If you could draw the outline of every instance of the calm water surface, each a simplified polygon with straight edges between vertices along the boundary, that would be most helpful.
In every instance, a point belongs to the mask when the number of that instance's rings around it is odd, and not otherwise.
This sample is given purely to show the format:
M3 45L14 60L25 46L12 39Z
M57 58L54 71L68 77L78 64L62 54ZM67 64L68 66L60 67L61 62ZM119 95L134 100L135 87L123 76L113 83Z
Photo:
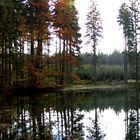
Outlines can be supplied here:
M123 140L127 139L138 140L139 138L139 104L138 95L139 94L132 90L130 91L89 91L75 92L71 91L63 93L46 93L34 94L31 96L18 96L8 99L4 98L0 100L4 101L0 103L0 139L12 139L47 140L88 140L92 139L113 140Z

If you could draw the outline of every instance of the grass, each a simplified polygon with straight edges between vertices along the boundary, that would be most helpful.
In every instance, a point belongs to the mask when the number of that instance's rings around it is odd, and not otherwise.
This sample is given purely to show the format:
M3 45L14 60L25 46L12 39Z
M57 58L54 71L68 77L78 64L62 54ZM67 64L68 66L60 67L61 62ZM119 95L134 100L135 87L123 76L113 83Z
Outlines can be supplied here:
M113 90L116 89L125 89L129 87L129 85L122 83L114 83L116 82L109 83L105 83L99 82L101 83L97 83L85 85L72 85L68 87L67 87L64 89L65 91L70 90L100 90L113 89Z

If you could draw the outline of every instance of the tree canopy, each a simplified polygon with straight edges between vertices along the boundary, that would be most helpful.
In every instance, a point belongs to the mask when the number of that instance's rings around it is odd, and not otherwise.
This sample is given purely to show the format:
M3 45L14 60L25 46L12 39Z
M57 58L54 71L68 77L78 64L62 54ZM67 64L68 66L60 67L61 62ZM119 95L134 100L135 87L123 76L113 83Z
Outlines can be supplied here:
M54 85L59 84L64 84L72 81L73 74L72 73L72 67L78 64L77 57L80 51L79 45L81 42L79 38L81 36L79 32L80 28L78 24L77 10L74 6L74 1L72 0L67 1L61 0L56 1L42 0L19 0L13 1L8 0L0 2L0 39L0 74L0 83L1 87L9 86L15 83L19 84L21 80L27 83L27 85L32 86L48 84L49 79L55 83ZM50 52L55 52L51 56ZM71 80L65 80L69 78Z

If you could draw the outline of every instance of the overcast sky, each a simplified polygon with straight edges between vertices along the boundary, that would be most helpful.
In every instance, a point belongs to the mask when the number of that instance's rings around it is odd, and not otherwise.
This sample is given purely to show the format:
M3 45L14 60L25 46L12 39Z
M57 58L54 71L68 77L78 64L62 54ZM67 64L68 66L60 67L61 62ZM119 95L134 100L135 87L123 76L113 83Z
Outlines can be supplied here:
M123 50L123 45L124 43L122 30L120 26L119 26L117 22L118 10L123 2L128 2L128 0L96 0L98 5L98 8L101 14L101 16L103 27L103 37L100 42L98 46L97 45L97 50L101 52L109 54L113 52L115 49L121 51ZM85 25L86 19L87 10L90 4L90 0L75 0L75 5L79 13L79 22L81 29L82 27L81 32L83 37L82 38L83 41L82 46L83 47L81 51L82 52L87 52L85 51L91 52L91 47L86 45L85 44L86 41L84 41L86 29Z

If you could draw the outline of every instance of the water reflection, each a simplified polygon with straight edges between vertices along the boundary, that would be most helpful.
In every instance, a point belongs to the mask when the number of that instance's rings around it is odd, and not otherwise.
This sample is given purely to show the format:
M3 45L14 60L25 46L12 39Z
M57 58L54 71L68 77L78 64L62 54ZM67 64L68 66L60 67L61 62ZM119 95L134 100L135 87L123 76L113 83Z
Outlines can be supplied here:
M71 92L63 93L58 93L40 94L29 96L22 96L14 97L10 104L1 103L0 108L0 139L9 139L42 140L87 140L85 139L106 140L139 140L139 104L138 95L133 91L121 92L117 91L107 92L109 91L99 92L89 92L75 93Z
M99 117L97 108L95 108L95 110L94 115L95 115L93 119L93 117L89 117L89 119L91 122L92 123L88 126L87 127L88 135L86 136L88 140L103 140L105 136L106 135L102 132L101 127L101 125L99 121Z
M126 114L127 118L126 119L126 140L139 140L140 136L139 127L140 127L139 120L140 122L139 115L139 94L138 89L136 89L136 93L131 99L130 105L129 103L131 110L130 108L129 112L127 108ZM128 106L127 107L128 109Z

